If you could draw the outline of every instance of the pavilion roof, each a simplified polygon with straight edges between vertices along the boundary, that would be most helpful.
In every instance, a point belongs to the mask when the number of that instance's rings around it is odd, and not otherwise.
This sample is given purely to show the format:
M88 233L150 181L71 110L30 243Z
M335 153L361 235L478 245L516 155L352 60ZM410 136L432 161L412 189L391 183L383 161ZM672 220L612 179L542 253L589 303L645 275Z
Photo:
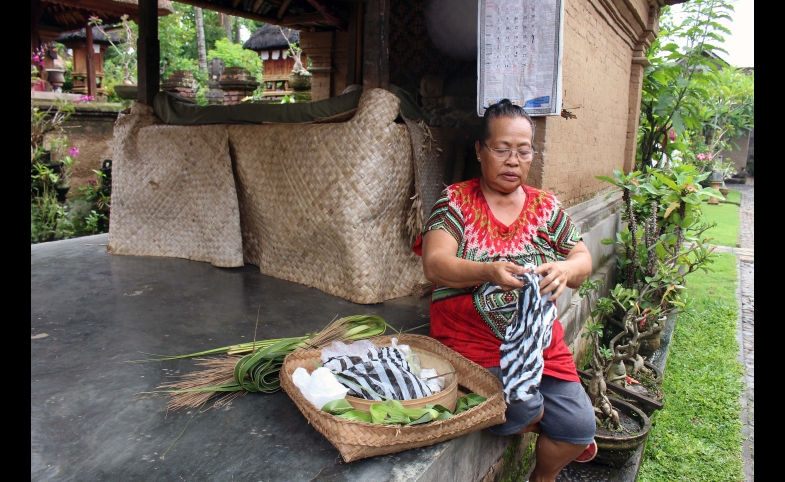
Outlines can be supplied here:
M118 32L108 32L112 42L100 28L96 27L92 27L92 34L94 43L110 45L112 43L116 44L126 42ZM57 42L62 43L77 42L86 40L86 28L62 33L56 40Z
M90 16L97 16L106 24L115 24L120 22L123 15L128 15L135 20L138 14L138 0L31 0L31 10L40 10L40 18L39 29L60 32L77 30L84 27L87 23ZM173 13L173 8L170 0L158 0L158 15L163 16Z
M253 33L249 39L243 44L243 48L256 51L275 49L288 48L288 44L276 25L266 24ZM280 27L284 32L292 43L299 44L300 33L298 30L294 30L284 27Z

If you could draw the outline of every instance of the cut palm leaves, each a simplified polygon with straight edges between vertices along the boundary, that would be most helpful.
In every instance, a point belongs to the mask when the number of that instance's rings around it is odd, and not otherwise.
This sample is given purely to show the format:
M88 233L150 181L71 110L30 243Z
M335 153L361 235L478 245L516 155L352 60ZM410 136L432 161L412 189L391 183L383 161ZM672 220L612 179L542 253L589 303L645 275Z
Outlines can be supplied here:
M178 381L161 385L147 395L168 396L167 410L189 409L198 407L215 396L220 395L213 406L220 406L248 392L272 393L280 389L279 375L285 356L299 348L308 346L317 348L328 345L335 341L351 341L381 336L388 326L381 317L368 315L357 315L338 319L332 322L323 330L316 334L299 337L260 341L178 356L158 356L158 360L171 360L217 354L227 354L217 358L199 358L197 364L208 368L181 377ZM243 352L248 353L242 357L234 354Z
M203 351L180 355L165 355L142 352L154 358L134 361L142 362L174 360L223 354L234 355L247 353L266 348L285 341L293 346L284 348L287 353L304 346L316 347L325 346L335 341L354 341L382 335L388 326L382 317L371 315L354 315L335 320L319 333L296 337L255 341L227 346Z

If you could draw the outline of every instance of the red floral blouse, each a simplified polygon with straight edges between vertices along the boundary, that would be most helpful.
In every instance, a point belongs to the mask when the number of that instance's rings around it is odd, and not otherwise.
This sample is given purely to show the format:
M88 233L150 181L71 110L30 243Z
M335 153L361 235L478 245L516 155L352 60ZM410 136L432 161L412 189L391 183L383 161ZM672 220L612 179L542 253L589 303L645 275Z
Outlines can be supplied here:
M527 195L520 216L508 227L494 217L476 178L447 187L437 201L423 230L423 234L429 230L442 229L454 237L458 243L457 257L479 262L508 261L538 265L564 259L581 238L576 227L555 197L551 193L528 186L522 186ZM468 358L485 367L500 366L499 349L510 314L488 313L482 310L478 299L482 286L467 288L452 288L436 285L432 294L430 310L431 318L430 335ZM579 381L570 351L563 340L564 333L560 321L554 321L551 345L543 353L545 363L544 374L571 381ZM421 256L422 239L420 236L412 250Z

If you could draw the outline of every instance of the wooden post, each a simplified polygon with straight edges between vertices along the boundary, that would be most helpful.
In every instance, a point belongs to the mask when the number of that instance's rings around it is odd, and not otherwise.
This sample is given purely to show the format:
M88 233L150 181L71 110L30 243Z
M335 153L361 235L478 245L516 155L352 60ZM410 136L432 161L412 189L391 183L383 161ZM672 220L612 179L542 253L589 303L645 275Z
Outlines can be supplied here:
M144 104L152 106L154 97L159 92L160 72L160 49L158 37L158 0L139 0L139 34L137 47L138 57L138 84L137 101Z
M367 0L366 5L366 10L364 26L363 59L363 85L365 91L375 88L389 89L389 60L388 56L390 0Z
M96 79L94 55L94 48L92 26L88 24L86 26L86 62L87 76L86 80L87 84L87 95L96 98Z
M357 43L357 35L358 19L357 17L358 5L354 3L351 8L350 18L348 28L347 61L347 65L345 87L357 83L356 77L357 65L356 61Z
M364 20L364 8L363 3L356 4L357 9L356 18L356 23L357 29L356 34L357 44L355 50L355 79L353 83L358 84L362 84L363 74L362 62L363 58Z

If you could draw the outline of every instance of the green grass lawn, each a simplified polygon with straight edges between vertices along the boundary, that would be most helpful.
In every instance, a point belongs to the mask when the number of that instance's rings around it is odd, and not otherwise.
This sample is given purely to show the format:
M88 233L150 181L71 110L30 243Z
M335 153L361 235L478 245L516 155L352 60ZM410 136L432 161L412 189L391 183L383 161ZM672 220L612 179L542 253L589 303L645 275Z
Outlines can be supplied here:
M703 221L708 222L716 222L717 226L706 232L707 236L714 238L711 242L712 244L735 247L738 241L739 223L739 208L736 204L721 203L718 205L710 205L703 202L702 209L704 214ZM741 193L737 190L731 190L726 198L729 201L739 203L741 198Z
M713 265L714 272L707 274L699 271L688 276L687 285L690 293L696 300L694 313L680 315L677 320L663 380L664 408L654 414L643 461L638 480L645 481L743 481L742 442L739 399L743 389L743 368L736 358L739 350L735 335L739 307L735 295L737 276L737 267L735 255L721 253Z
M731 189L725 200L728 202L737 204L741 202L741 193L740 191L735 189Z

